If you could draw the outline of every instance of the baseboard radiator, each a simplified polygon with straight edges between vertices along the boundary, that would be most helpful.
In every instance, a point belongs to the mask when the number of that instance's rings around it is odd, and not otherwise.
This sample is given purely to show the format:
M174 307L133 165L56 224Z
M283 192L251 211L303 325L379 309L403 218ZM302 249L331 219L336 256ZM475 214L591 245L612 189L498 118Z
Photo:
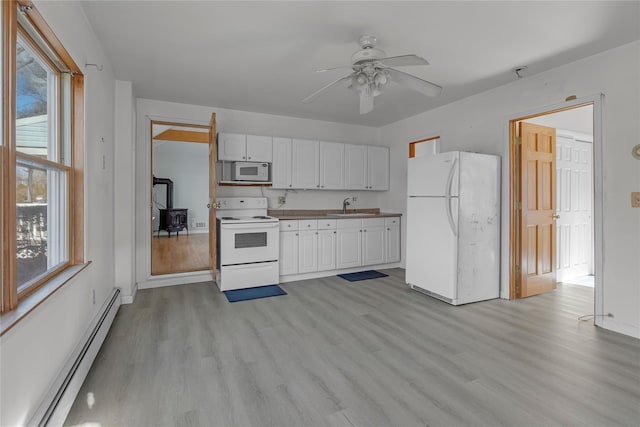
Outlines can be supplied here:
M48 427L62 426L70 410L82 384L109 330L120 305L120 290L116 287L92 322L79 344L70 357L59 375L28 424L29 426Z

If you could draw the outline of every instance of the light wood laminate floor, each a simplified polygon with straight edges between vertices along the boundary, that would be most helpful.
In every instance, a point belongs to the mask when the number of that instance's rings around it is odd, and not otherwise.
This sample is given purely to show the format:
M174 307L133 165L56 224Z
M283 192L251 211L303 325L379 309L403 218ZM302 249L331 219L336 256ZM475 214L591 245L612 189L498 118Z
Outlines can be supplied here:
M401 269L385 270L391 277L350 283L335 277L283 284L287 296L230 304L211 282L139 291L133 305L122 306L68 417L66 425L93 424L103 426L393 426L522 426L561 425L638 426L640 419L640 341L576 320L579 316L590 313L593 306L593 289L562 284L553 292L517 301L497 300L455 307L406 289Z
M209 249L209 233L192 233L188 235L184 232L177 236L175 233L169 238L165 232L161 232L160 237L156 237L156 234L152 239L152 275L159 275L186 272L210 270Z

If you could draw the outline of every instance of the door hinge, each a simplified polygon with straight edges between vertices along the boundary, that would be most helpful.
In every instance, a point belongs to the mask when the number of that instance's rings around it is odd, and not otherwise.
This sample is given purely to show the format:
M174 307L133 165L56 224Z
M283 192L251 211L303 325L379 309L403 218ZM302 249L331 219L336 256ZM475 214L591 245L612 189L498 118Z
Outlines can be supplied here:
M521 271L521 269L519 265L516 265L515 269L517 273L520 273ZM519 286L518 284L515 286Z
M517 209L522 209L522 202L520 201L518 202L517 203Z
M521 143L521 139L520 136L516 136L515 139L515 144L518 145Z

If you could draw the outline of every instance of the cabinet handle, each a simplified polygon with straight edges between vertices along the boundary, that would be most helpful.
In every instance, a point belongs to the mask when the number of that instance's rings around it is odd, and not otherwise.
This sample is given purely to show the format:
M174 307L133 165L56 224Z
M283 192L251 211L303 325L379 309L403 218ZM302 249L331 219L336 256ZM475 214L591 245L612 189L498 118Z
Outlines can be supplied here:
M390 231L390 228L387 228L387 231Z
M244 159L246 159L246 156L241 157Z
M333 231L333 234L336 234L336 231Z
M294 235L298 236L300 234L297 233Z
M317 185L315 186L318 188L321 186Z
M248 157L249 161L251 158L252 157Z
M289 186L290 187L292 187L291 183Z
M364 232L366 233L367 231L365 228Z
M323 188L324 188L324 184L323 186L320 187Z
M318 235L318 232L316 230L315 234Z

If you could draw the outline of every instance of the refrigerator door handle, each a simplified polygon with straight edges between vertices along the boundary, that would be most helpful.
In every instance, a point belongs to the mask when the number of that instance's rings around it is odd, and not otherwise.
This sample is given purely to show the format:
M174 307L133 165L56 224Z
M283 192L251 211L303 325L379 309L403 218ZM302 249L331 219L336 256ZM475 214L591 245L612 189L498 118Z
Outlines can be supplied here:
M457 238L457 228L453 219L453 216L451 206L452 197L448 195L445 199L447 216L449 223L450 227L455 237L456 236Z
M454 175L456 171L457 163L458 159L456 158L455 158L451 166L447 180L446 184L445 193L444 193L447 198L451 197L451 188L453 183Z

